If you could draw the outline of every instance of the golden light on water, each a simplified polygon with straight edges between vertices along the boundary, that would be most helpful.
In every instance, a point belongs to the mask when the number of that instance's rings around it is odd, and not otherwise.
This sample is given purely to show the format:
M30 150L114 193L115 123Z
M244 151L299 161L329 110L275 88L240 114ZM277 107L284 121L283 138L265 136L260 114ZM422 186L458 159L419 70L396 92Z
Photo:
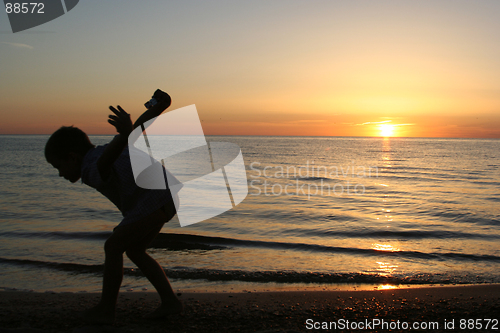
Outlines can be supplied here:
M386 284L387 285L381 285L375 288L378 290L385 290L396 289L399 287L395 286Z
M372 248L373 250L389 252L397 252L401 250L389 244L380 244L376 243L378 244L372 244Z
M381 275L385 275L385 276L393 274L398 268L398 265L393 263L385 262L381 262L379 261L375 263L379 266L377 270Z

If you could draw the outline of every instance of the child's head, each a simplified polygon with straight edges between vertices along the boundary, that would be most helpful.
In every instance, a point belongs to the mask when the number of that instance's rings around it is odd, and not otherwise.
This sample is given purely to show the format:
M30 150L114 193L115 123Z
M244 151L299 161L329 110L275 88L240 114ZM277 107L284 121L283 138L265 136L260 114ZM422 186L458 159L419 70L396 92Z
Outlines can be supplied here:
M47 161L58 170L60 176L74 183L81 177L81 165L83 158L89 149L93 148L94 146L90 141L87 135L81 130L72 126L67 127L63 126L51 135L45 146L45 156Z

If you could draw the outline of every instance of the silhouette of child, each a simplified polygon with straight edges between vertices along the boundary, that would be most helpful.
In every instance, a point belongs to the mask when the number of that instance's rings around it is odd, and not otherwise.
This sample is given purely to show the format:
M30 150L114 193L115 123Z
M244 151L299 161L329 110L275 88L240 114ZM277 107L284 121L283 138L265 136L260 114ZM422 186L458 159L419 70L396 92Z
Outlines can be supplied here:
M153 285L161 298L161 306L147 317L153 319L182 312L182 304L176 296L161 266L145 252L148 244L158 235L164 224L177 214L170 190L151 190L138 187L134 179L128 149L128 137L133 129L158 116L171 105L170 96L158 89L153 96L159 103L146 110L133 125L130 116L119 106L109 108L115 114L109 115L108 122L115 127L118 133L109 144L102 146L94 146L84 132L74 127L63 127L53 133L46 144L45 151L46 160L59 171L59 175L73 183L81 178L82 182L96 189L113 202L122 213L124 218L104 244L105 257L103 283L101 299L98 305L86 311L83 316L87 321L97 324L109 324L114 321L117 299L123 276L123 252L135 263Z

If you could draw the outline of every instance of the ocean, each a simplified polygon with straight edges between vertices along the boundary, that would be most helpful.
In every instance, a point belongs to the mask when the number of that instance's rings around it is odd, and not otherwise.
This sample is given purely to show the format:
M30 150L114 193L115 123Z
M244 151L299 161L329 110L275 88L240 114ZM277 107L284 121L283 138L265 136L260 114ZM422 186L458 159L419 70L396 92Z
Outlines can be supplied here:
M222 215L182 228L177 218L167 223L149 251L164 268L174 288L180 291L231 291L366 288L388 288L399 286L500 283L500 140L476 139L313 137L207 136L207 141L228 141L241 146L250 191L242 203ZM60 177L55 169L44 160L43 149L48 135L1 135L0 143L0 289L66 292L99 292L101 287L104 242L121 219L121 214L109 201L93 189L79 183L72 184ZM127 258L122 290L151 290L152 286ZM111 136L90 136L92 143L103 144L111 140Z

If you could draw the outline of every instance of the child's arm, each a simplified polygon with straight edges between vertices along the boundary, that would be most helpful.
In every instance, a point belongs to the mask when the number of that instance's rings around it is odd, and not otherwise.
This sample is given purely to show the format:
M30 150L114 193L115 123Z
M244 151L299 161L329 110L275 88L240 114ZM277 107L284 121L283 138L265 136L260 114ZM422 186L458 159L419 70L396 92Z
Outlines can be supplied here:
M127 144L129 135L133 129L132 121L129 114L124 111L119 105L118 110L111 106L110 109L115 115L109 115L108 122L114 126L119 134L113 138L113 139L106 147L103 153L99 158L97 162L97 168L101 177L105 182L111 173L111 167L116 160L120 155Z
M158 116L171 105L171 97L166 93L160 90L156 90L153 96L157 101L157 104L145 111L132 126L130 115L119 106L118 105L118 110L111 106L110 109L114 114L109 116L108 122L115 127L119 134L110 142L97 162L97 167L100 175L103 180L106 180L109 176L111 172L111 168L113 164L120 155L128 143L128 138L133 129Z

